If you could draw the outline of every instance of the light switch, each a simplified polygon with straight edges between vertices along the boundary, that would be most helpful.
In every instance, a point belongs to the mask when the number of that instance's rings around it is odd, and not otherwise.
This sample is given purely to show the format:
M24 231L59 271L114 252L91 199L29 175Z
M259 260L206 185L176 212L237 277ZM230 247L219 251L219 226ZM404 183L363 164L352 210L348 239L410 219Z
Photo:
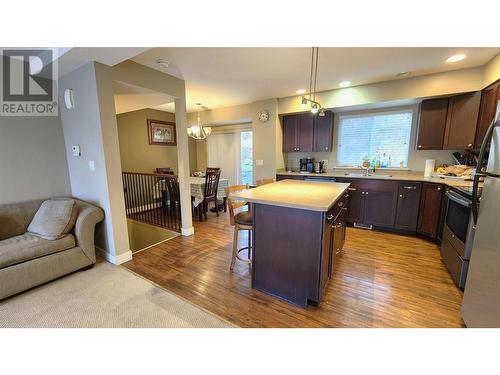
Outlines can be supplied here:
M264 161L260 159L257 159L256 162L256 166L262 166L264 165Z
M94 172L95 170L95 162L93 161L89 161L89 171Z

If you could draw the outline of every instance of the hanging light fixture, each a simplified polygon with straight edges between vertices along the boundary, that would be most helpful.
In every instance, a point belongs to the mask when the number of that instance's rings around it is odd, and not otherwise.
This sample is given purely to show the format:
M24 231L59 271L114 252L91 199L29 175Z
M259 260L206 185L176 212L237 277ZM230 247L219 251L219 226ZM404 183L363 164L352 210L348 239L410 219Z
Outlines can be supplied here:
M199 109L197 115L197 125L189 127L187 129L188 136L198 140L206 139L211 133L211 127L206 127L202 126L201 121L201 111L203 107L200 102L195 104L199 106Z
M316 88L318 68L318 63L319 47L312 47L311 63L310 74L309 89L309 93L308 97L302 95L301 102L301 106L307 105L309 102L311 105L310 113L317 114L320 116L325 116L325 111L319 102L316 101Z

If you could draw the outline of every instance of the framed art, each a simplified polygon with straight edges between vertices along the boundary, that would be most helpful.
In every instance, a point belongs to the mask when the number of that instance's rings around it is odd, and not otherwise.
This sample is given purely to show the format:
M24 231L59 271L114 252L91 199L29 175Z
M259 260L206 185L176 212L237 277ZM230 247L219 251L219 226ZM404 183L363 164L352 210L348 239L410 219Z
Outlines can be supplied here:
M155 145L176 146L176 130L175 123L173 122L160 121L160 120L147 119L148 134L149 140L149 145Z

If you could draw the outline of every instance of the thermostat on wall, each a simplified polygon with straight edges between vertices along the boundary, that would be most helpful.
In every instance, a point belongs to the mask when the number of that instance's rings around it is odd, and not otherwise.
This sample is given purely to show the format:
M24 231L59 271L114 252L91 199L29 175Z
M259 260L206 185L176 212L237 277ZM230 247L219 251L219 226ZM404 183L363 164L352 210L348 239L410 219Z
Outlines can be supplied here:
M73 145L72 148L72 155L76 157L82 156L81 155L80 146L78 145Z

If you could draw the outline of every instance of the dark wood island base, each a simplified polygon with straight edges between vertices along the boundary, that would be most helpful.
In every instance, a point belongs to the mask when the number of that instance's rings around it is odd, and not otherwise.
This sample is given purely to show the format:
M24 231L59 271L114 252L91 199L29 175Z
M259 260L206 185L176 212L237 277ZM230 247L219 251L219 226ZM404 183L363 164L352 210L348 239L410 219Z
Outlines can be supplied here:
M304 308L311 304L316 305L320 303L329 278L333 276L336 260L340 256L345 236L345 218L348 205L348 194L345 190L337 199L328 211L318 211L256 203L253 204L254 216L254 240L252 285L255 289L280 298Z

